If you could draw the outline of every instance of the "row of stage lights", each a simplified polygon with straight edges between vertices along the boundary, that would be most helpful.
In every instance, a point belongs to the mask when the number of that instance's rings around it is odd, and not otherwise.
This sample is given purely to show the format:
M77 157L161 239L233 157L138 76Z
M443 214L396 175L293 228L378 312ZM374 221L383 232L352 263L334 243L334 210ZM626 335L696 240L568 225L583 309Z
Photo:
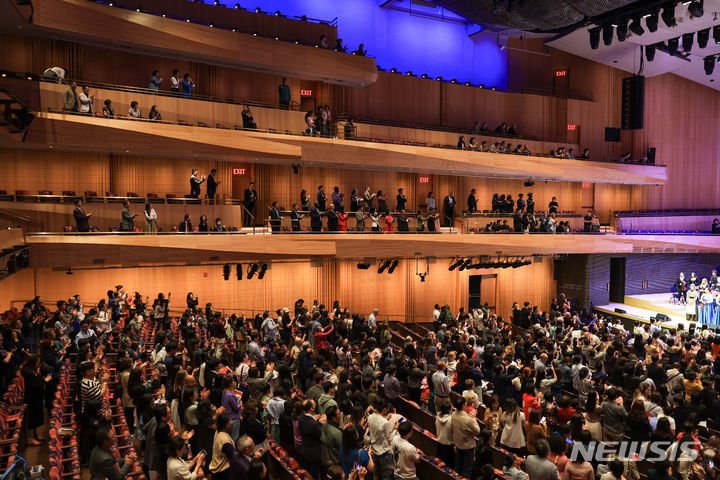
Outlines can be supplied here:
M678 25L675 16L676 1L672 1L662 6L662 15L657 8L646 13L609 21L589 29L590 45L592 49L598 49L601 35L605 46L612 45L614 32L619 42L624 42L628 36L628 32L641 37L645 32L641 19L645 19L645 26L651 34L657 31L660 17L669 29ZM706 48L710 38L711 28L714 44L720 44L720 24L694 32L689 32L668 40L667 44L660 42L645 46L645 56L648 61L654 61L656 50L666 51L671 56L678 55L680 46L686 56L692 50L696 33L698 46L702 49ZM688 5L688 11L693 18L701 18L704 14L704 0L685 1L683 5ZM706 75L712 75L716 63L720 63L720 55L714 55L704 56L704 67Z
M460 84L466 86L476 87L480 89L486 89L494 91L498 91L498 88L494 86L490 88L488 88L483 84L474 85L471 81L461 82L456 79L449 80L445 80L442 76L438 76L433 80L454 84ZM405 72L406 73L401 72L396 68L391 68L388 72L412 77L426 79L432 79L428 74L416 75L411 71ZM380 71L387 71L382 68L378 66L377 69Z
M386 270L388 274L392 274L395 270L399 264L399 259L388 259L383 262L379 263L377 273L382 275ZM358 269L366 270L370 268L371 264L365 262L361 262L356 265Z
M247 279L250 280L257 272L257 278L261 280L265 275L268 268L267 263L250 263L247 267ZM225 264L223 267L223 274L224 280L228 281L229 280L232 268L230 264ZM235 265L236 269L236 274L237 280L243 280L243 265L239 263Z
M478 258L476 263L473 263L473 257L466 258L462 257L460 258L453 258L448 269L450 271L457 269L460 271L474 269L479 269L516 268L532 264L532 260L527 259L524 257L515 257L514 261L507 257L503 260L499 258L495 261L483 261Z
M177 20L183 20L187 23L193 23L206 25L210 28L218 28L232 31L233 32L240 32L239 27L232 27L218 26L213 22L208 23L193 21L191 17L175 17L171 16L166 12L158 13L141 9L143 8L139 6L135 8L136 12L141 13L154 14L162 16L162 18L169 18ZM105 4L111 7L125 8L132 10L132 8L117 4L115 1L95 0L90 0L98 3ZM259 6L254 11L259 14L266 14L270 15L270 12L263 12ZM278 10L273 15L277 17L287 18ZM241 7L239 3L236 3L234 9L243 10L248 11ZM293 42L297 45L307 45L297 39ZM273 39L278 41L282 40L280 36L276 34ZM255 37L260 36L259 32L257 31L251 33ZM226 6L216 1L215 6L225 7ZM304 14L300 19L307 22L307 17ZM316 49L320 47L320 44L315 44ZM327 22L319 22L323 24L330 24Z

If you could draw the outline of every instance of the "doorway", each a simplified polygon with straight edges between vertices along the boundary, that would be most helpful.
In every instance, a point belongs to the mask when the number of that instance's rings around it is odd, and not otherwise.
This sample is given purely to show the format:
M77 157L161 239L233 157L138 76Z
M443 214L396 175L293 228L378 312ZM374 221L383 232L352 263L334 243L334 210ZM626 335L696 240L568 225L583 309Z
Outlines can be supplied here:
M610 277L609 298L610 302L619 303L624 303L626 271L626 257L610 258Z
M496 294L497 274L488 274L484 275L470 275L469 280L468 313L474 309L479 308L487 302L489 310L494 310L496 306Z

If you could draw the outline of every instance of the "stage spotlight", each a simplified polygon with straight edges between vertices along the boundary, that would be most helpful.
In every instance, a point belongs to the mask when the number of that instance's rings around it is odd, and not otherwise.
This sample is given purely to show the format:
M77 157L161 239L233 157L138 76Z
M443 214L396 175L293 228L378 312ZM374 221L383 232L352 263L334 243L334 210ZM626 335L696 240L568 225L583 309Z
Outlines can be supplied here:
M394 272L397 267L399 263L399 261L398 259L394 259L388 270L388 273L391 274Z
M256 13L262 13L262 11L261 7L256 7L255 12Z
M391 68L390 72L393 73L397 73L397 69L395 68Z
M277 34L274 38L275 41L280 40L279 34L278 36Z
M698 18L704 15L704 0L696 0L692 1L688 7L688 11L693 17Z
M627 39L628 27L627 20L621 20L618 24L616 30L618 41L623 42Z
M75 273L70 269L72 268L68 268L66 272L65 271L66 275L72 275Z
M467 86L472 86L472 83L468 81L469 82L465 82L464 85Z
M709 56L704 58L704 68L706 75L712 75L714 71L716 61L715 56Z
M638 16L631 21L628 28L634 34L638 36L640 36L644 34L644 30L641 24L640 19Z
M162 15L163 18L166 18L167 17L167 13L165 12L163 12Z
M663 20L667 27L672 27L676 26L675 11L675 2L671 2L663 7L663 11L661 16Z
M238 263L237 265L236 263L236 274L237 280L242 280L243 276L243 268L242 264Z
M301 43L300 42L299 40L295 40L295 42L293 42L297 45Z
M236 3L234 6L235 9L240 9L241 7L239 3Z
M233 27L232 30L232 32L238 32L238 27Z
M256 37L259 35L259 32L255 31L254 33L253 31L253 36Z
M225 264L223 267L223 275L225 281L229 280L231 269L230 264Z
M442 81L443 79L443 77L441 76L437 76L435 80L438 81Z
M209 25L210 28L214 28L215 25L212 21Z
M427 272L423 272L423 273L418 274L421 282L425 282L427 274Z
M710 30L708 27L707 29L701 30L697 32L697 35L698 47L702 49L706 47L708 43L710 34Z
M505 261L500 263L500 268L505 269L509 268L512 264L509 262Z
M647 14L644 17L646 21L646 27L648 28L649 32L653 33L657 31L658 26L659 16L657 11Z
M672 55L676 54L679 46L679 37L677 37L668 40L668 52L671 56Z
M457 268L464 263L464 260L461 258L451 263L448 270L451 271L455 270Z
M359 269L366 270L370 268L371 264L369 263L358 263L357 265L357 269Z
M512 268L518 268L522 266L523 266L524 263L523 262L519 260L516 260L512 262L511 265Z
M136 12L141 12L141 7L138 6L136 9Z
M382 274L390 265L391 264L391 260L386 260L380 265L377 272L378 274Z
M258 274L258 279L263 279L268 268L268 265L265 263L263 263Z
M717 25L713 27L713 37L714 41L716 44L720 44L720 25Z
M276 12L275 10L274 16L278 17L281 16L281 13L278 9Z
M606 46L610 46L612 44L613 34L613 28L614 28L612 24L606 24L602 26L603 42Z
M426 79L428 78L428 75L427 74L423 74L422 73L421 78Z
M491 89L491 91L497 91L498 89L497 87L493 86Z
M479 89L483 89L485 88L484 84L479 84L478 87Z
M214 5L216 6L220 6L220 2L219 0L215 0Z
M452 79L451 82L451 84L456 84L459 82L455 79Z
M247 278L249 280L253 278L258 269L258 265L257 263L253 263L248 265Z
M656 46L654 44L645 46L645 50L646 58L650 62L654 60L656 50Z
M191 22L191 18L189 17L187 17L186 20L187 23L190 23Z
M682 35L682 42L683 50L686 52L690 52L693 45L694 35L691 31L691 33L687 33Z

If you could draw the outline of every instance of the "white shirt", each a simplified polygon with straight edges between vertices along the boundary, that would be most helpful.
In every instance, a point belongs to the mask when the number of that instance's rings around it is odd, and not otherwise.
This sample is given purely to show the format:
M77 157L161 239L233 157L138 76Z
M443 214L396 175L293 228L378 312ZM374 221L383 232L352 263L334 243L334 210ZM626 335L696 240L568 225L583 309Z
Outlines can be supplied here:
M374 315L374 312L368 316L368 325L372 327L376 327L377 323L375 313Z
M152 208L151 208L149 214L147 210L144 211L146 221L154 221L157 219L157 215L155 210Z
M412 480L417 479L415 464L418 463L420 458L415 447L407 440L399 436L393 441L393 455L395 460L394 464L395 468L394 472L395 476L401 479Z
M171 88L174 89L179 89L179 82L176 76L171 76L170 78Z
M93 104L94 99L87 95L83 92L81 92L78 97L80 102L80 106L79 111L82 113L89 113Z
M433 321L439 321L440 313L441 313L440 310L436 309L434 309L432 315Z
M374 454L381 455L390 451L391 442L393 430L392 431L393 424L381 415L377 413L372 413L368 418L367 422L369 431L368 434L367 439L372 447Z

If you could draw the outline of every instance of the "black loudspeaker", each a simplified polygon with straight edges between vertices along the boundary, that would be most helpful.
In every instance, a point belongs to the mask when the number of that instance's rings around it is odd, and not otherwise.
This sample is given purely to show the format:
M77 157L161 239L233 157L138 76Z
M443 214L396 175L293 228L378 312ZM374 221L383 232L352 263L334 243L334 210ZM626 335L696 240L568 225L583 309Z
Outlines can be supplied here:
M669 316L665 314L661 313L657 313L655 317L658 322L667 322L671 320Z
M654 147L649 147L647 153L647 164L653 165L655 164L656 148Z
M606 127L605 128L605 141L608 142L620 142L620 132L621 132L620 128Z
M616 308L614 309L615 313L624 314L628 313L624 310L619 308Z
M622 82L622 109L621 128L624 130L634 130L643 128L644 105L644 76L625 77Z

